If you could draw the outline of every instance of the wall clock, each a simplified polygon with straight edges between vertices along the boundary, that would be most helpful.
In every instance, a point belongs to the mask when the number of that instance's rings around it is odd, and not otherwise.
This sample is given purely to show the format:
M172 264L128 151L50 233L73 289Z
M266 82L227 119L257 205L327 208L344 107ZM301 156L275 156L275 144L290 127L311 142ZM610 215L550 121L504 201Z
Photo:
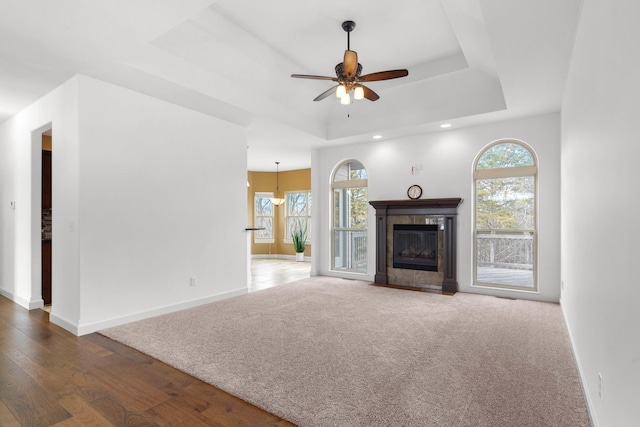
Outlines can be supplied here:
M407 189L407 194L409 198L414 200L420 198L422 194L422 188L418 185L412 185Z

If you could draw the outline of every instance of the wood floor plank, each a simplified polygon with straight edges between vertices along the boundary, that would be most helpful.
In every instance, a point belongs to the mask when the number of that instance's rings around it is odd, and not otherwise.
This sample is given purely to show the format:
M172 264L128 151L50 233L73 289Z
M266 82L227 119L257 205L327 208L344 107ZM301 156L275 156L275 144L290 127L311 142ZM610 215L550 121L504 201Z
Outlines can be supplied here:
M0 400L0 426L7 427L21 427L19 420L15 418L7 406Z
M105 348L106 349L117 355L128 359L139 364L152 364L155 359L130 347L125 346L102 335L96 333L83 336L82 338L90 341Z
M155 421L137 412L129 410L123 406L121 402L110 395L106 394L101 398L96 399L89 404L105 418L115 426L140 427L154 427L159 425Z
M30 354L36 352L50 354L50 351L37 340L39 339L34 339L20 330L10 325L9 329L3 332L0 338L0 350L11 348L14 349L19 349L26 354Z
M72 417L69 413L49 394L37 384L17 365L0 351L0 372L2 372L2 381L0 381L0 399L13 415L22 425L35 426L48 426Z
M265 419L265 411L247 403L241 399L237 397L218 389L212 389L207 387L206 383L199 382L195 382L184 389L184 394L190 393L194 393L202 399L207 401L209 407L202 413L209 418L221 422L226 426L247 426L259 424L267 426L293 426L295 425L270 413L268 419Z
M243 426L248 425L271 426L294 425L146 355L96 333L77 337L48 321L48 314L40 310L29 311L0 296L0 426L51 426L63 427L88 426Z
M192 406L182 397L174 397L148 410L147 413L153 417L159 425L169 427L191 427L197 425L203 425L219 427L226 427L226 425L217 421L207 417L200 412L196 408L186 409Z
M57 427L112 427L115 425L108 421L89 404L77 395L67 395L59 399L59 403L73 415L71 418L55 425Z
M202 413L207 417L220 423L227 427L242 427L259 425L272 427L279 426L291 426L294 425L278 417L274 416L269 420L264 420L264 416L258 412L246 411L234 405L226 405L216 404Z
M137 383L148 386L151 385L158 390L163 389L166 385L179 379L187 383L187 378L192 378L187 374L181 373L176 375L176 370L160 361L153 359L149 359L149 361L144 363L134 363L131 359L124 357L120 357L108 366L109 374L129 378L134 378ZM164 391L165 394L171 394Z
M128 407L142 412L169 399L171 396L155 388L149 387L149 382L143 377L133 374L132 370L127 368L121 364L114 363L103 369L94 369L87 373L110 390L112 394L127 403Z
M67 394L74 392L71 384L68 380L76 370L71 365L65 364L61 365L59 361L50 358L34 359L26 355L18 349L4 350L4 354L12 360L27 375L44 390L55 398Z
M89 340L84 337L80 337L78 341L82 348L92 353L93 353L102 358L110 356L114 354L114 353L104 347L97 344Z

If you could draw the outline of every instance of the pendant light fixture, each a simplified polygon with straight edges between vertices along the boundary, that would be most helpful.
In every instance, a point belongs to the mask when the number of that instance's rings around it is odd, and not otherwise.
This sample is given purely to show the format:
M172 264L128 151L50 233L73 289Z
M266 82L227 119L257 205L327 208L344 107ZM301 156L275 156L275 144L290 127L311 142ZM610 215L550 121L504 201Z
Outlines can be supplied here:
M275 162L276 166L276 190L274 194L274 197L269 198L269 199L274 206L278 206L284 203L284 198L280 198L279 196L278 179L279 171L279 167L278 167L280 162L277 161Z

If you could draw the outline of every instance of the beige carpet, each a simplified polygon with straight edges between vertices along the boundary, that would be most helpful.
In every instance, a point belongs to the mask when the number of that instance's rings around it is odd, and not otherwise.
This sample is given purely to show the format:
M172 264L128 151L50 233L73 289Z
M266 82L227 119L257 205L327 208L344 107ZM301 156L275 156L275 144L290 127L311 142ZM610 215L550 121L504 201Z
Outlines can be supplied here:
M146 353L301 426L589 426L588 415L559 305L458 293L454 297L372 286L364 282L314 276L308 279L179 312L105 330L103 334Z

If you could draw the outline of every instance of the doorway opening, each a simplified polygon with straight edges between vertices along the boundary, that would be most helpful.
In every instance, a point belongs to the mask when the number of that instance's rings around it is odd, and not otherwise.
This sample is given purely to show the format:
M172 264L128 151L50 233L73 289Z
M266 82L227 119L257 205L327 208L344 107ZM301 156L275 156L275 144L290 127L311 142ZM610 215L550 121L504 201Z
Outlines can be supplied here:
M42 153L41 204L41 242L42 246L41 253L41 293L44 304L44 309L50 312L52 301L52 130L50 129L42 133L42 145L41 149Z

